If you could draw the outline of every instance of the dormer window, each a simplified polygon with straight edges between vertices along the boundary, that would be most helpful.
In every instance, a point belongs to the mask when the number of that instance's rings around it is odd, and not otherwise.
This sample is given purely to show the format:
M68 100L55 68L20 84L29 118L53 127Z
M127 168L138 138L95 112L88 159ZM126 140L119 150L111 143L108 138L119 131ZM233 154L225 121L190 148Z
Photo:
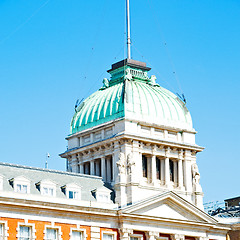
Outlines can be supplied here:
M12 186L13 187L15 192L20 193L30 193L30 180L22 176L20 176L15 178L14 178L10 180L9 181Z
M81 187L79 185L72 183L68 184L66 184L66 185L62 187L62 190L67 197L67 198L72 199L81 199Z
M23 184L17 184L16 187L16 192L23 193L27 193L27 185Z
M74 191L70 190L69 192L68 190L68 198L71 199L78 199L79 192L78 191Z
M43 187L43 191L42 194L44 195L53 196L54 192L54 189L50 187Z
M56 195L56 183L53 182L49 180L42 180L36 184L37 187L41 194L42 195L46 196L55 197Z
M110 195L112 191L105 187L100 187L102 188L96 189L93 191L92 192L98 203L99 202L105 203L109 203L111 202L110 197Z

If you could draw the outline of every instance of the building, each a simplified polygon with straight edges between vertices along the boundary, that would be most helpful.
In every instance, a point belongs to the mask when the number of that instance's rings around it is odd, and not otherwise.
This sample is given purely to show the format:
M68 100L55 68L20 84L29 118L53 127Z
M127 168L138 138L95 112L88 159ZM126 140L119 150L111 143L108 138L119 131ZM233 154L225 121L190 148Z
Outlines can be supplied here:
M149 67L144 63L131 59L130 45L129 0L127 0L128 44L128 58L113 64L109 72L111 76L109 80L105 78L102 87L79 105L71 123L71 131L68 137L68 149L60 155L67 160L67 172L55 171L1 163L0 168L0 240L33 240L137 240L225 240L230 229L227 225L223 224L203 211L203 197L196 155L204 149L195 143L195 136L196 132L192 125L191 117L185 103L175 95L157 84L155 76L148 77Z
M195 143L195 136L196 132L193 128L191 117L184 103L172 93L157 84L155 76L148 77L147 72L151 69L141 62L127 59L112 65L108 72L112 75L110 80L104 79L102 88L84 101L77 109L71 124L71 134L67 136L68 144L68 150L60 155L67 160L67 172L48 170L1 163L0 168L0 239L9 239L66 240L70 239L93 240L198 240L226 240L226 235L230 228L204 212L202 201L203 193L200 184L200 175L196 161L196 154L204 149Z

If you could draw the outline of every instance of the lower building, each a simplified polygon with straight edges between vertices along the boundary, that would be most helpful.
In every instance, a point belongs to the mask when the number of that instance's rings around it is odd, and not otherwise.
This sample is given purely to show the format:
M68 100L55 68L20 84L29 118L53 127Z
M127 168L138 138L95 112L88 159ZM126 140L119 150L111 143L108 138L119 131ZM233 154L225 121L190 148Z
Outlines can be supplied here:
M121 208L113 202L114 198L114 191L102 181L102 177L44 169L8 164L0 163L0 240L13 240L18 239L25 240L29 239L46 240L66 240L70 239L93 240L182 240L211 240L225 240L229 229L226 225L220 224L212 217L172 191L165 192Z

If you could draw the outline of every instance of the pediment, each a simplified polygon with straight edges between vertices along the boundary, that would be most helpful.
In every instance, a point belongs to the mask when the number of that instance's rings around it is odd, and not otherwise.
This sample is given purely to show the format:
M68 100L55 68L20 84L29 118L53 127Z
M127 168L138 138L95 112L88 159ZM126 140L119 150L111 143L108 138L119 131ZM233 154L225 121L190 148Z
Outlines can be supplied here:
M193 221L207 223L216 223L217 221L203 211L192 204L175 193L171 192L167 192L162 194L149 198L122 209L122 213L124 213L144 216L161 218L178 220L189 221Z

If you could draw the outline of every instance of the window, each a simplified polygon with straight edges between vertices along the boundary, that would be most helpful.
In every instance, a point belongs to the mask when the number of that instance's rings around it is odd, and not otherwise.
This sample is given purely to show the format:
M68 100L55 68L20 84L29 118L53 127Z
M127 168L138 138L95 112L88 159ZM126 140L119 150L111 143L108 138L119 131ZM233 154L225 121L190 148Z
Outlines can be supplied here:
M143 240L143 235L141 234L134 234L130 236L130 240Z
M42 192L43 195L52 196L54 195L54 189L49 187L43 187L43 194Z
M68 192L69 194L68 195L69 199L78 199L78 192L76 191L70 191Z
M130 237L130 240L139 240L139 238L137 237Z
M58 239L57 235L58 233L57 229L55 229L47 228L46 231L46 238L44 239L49 240L57 240Z
M56 195L56 183L50 180L44 179L42 180L37 183L36 184L37 189L40 191L41 195L47 196L51 196L55 197Z
M71 238L71 240L82 240L83 238L83 232L79 231L72 231Z
M115 235L114 234L108 233L103 233L103 240L114 240L115 238L114 239Z
M3 240L4 238L4 225L2 224L0 224L0 240Z
M19 240L28 240L32 239L31 236L31 227L25 226L20 226L19 235Z
M148 167L147 162L147 158L144 154L142 157L142 169L143 177L146 177L147 178Z
M23 193L27 193L27 185L23 184L17 184L16 187L16 192Z
M109 202L109 194L99 194L98 197L98 199L96 199L100 202Z

